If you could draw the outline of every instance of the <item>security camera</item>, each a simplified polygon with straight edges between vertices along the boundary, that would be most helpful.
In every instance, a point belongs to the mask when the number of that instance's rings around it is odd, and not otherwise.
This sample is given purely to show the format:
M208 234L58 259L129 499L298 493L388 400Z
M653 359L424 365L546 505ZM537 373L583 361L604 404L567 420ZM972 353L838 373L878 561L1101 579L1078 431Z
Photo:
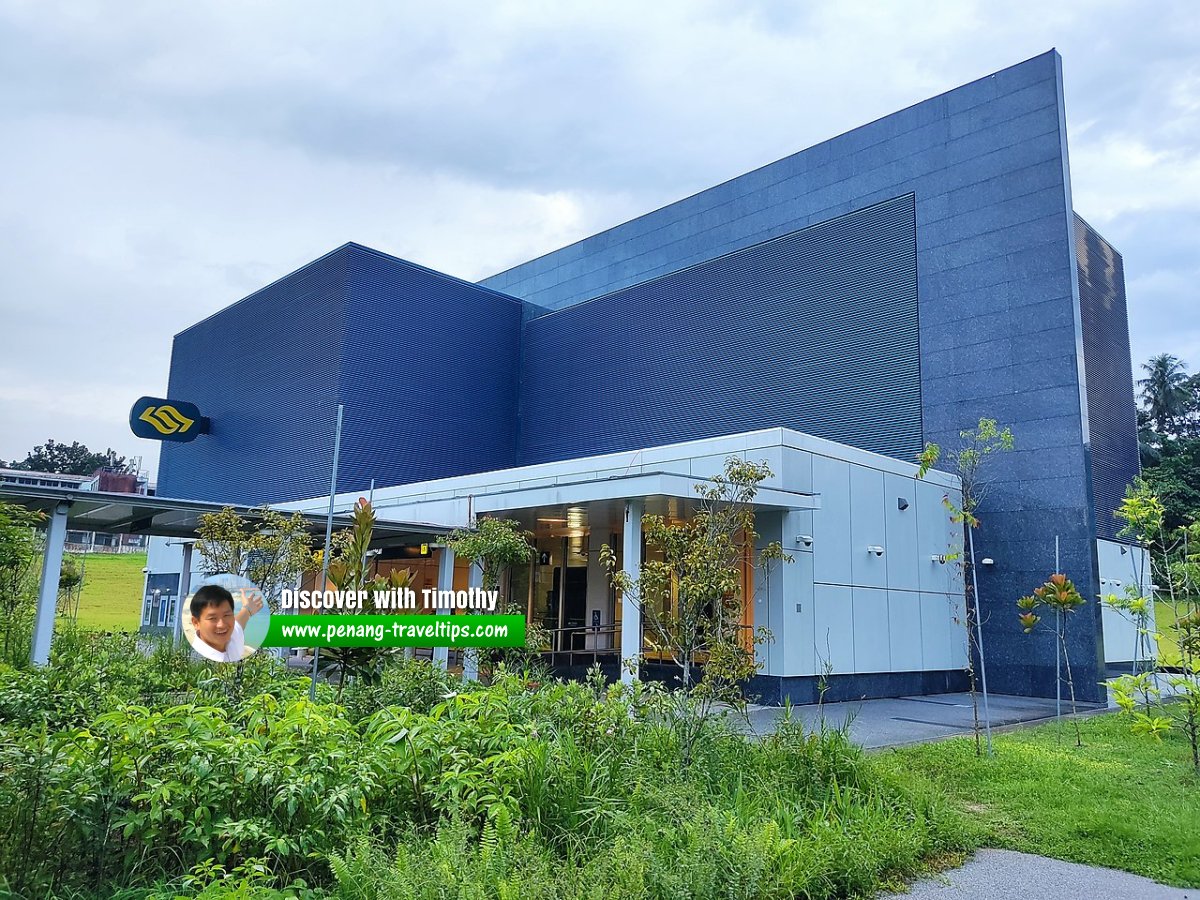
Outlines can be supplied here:
M947 561L945 555L931 555L931 562L939 564L945 564Z
M881 557L884 553L884 547L876 545L872 545L867 547L867 552L876 556L877 557Z
M795 539L796 543L801 544L806 547L811 547L813 543L813 538L811 535L802 534L796 535Z
M149 574L150 572L150 568L148 567L143 567L141 571L142 571L143 574Z

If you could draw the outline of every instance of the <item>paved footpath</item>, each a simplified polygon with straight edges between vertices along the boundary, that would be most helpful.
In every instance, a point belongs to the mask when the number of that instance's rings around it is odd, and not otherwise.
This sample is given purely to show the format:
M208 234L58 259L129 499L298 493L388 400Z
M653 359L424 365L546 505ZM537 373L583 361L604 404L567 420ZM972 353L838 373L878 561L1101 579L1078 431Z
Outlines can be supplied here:
M1200 900L1200 891L1166 887L1143 877L1115 870L1070 863L1007 850L986 849L980 851L963 866L913 884L909 893L884 895L880 900L1186 900Z
M821 717L834 727L848 722L851 739L869 749L929 741L973 732L973 709L969 694L958 693L898 698L829 703L821 707L811 705L792 707L792 715L810 728L819 726ZM992 694L989 699L993 728L1000 728L1052 718L1055 714L1055 700ZM778 707L751 706L749 711L750 727L757 734L769 734L784 711ZM1081 709L1094 707L1081 704Z

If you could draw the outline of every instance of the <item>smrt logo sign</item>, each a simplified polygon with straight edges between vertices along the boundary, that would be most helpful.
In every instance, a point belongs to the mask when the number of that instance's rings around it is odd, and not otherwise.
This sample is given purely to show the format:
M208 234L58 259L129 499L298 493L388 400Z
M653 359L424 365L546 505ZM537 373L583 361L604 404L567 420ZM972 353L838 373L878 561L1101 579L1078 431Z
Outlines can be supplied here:
M130 415L130 428L139 437L155 440L187 442L193 440L199 435L207 432L208 421L194 404L183 401L149 397L142 397L133 405Z

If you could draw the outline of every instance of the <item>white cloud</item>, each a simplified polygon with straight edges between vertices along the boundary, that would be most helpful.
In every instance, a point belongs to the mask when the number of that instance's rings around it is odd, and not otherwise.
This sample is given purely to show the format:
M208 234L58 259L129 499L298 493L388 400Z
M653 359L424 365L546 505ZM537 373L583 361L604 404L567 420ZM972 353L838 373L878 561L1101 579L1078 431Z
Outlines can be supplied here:
M334 12L318 3L56 4L0 1L0 160L7 181L0 195L0 289L6 351L0 365L0 457L19 455L49 436L151 456L157 447L131 437L123 420L130 400L164 390L172 334L349 239L467 278L483 277L1057 45L1064 59L1075 206L1123 251L1130 288L1135 354L1173 350L1200 369L1200 340L1194 310L1195 252L1163 234L1200 236L1200 14L1187 2L1159 4L1155 13L1124 3L881 3L669 2L438 4L350 2Z

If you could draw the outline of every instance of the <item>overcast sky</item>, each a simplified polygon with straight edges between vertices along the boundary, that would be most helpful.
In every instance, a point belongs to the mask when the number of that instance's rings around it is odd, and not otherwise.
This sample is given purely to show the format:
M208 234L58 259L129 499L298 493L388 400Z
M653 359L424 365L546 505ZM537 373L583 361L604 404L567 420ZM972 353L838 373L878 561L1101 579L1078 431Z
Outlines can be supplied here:
M472 281L489 275L1055 46L1063 56L1075 208L1124 253L1135 363L1164 350L1200 367L1200 3L1070 3L624 2L568 3L74 3L0 2L0 459L18 458L49 437L140 456L154 472L158 444L133 438L125 422L132 399L164 393L173 334L350 239Z

